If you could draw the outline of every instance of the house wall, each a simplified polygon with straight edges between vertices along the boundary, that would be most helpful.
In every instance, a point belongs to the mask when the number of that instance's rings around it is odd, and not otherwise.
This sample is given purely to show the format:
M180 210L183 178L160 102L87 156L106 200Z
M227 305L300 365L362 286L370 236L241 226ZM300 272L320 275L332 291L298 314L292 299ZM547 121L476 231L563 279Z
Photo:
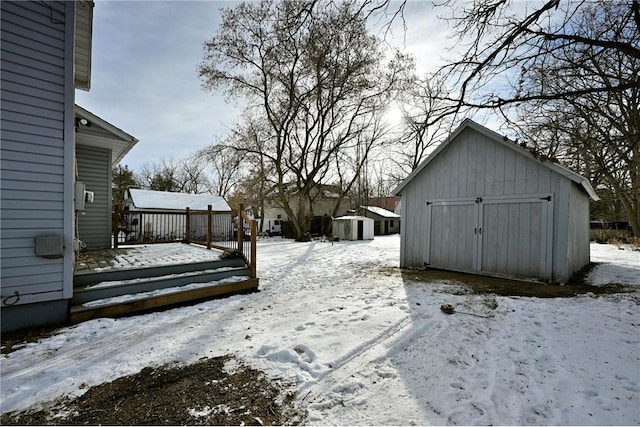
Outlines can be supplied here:
M66 317L66 299L72 295L73 255L71 242L73 235L72 189L73 183L73 64L74 2L17 2L1 1L0 6L2 23L0 33L2 56L0 82L2 90L0 148L2 179L0 184L2 265L0 271L0 281L2 288L2 332L52 321L64 321ZM54 235L62 238L65 246L63 256L54 260L36 256L34 238L43 235Z
M327 198L322 195L318 195L314 200L313 205L313 215L317 217L325 216L330 217L332 216L337 217L345 215L349 209L349 199L343 198L340 203L336 214L333 215L334 209L338 200L335 198ZM290 219L283 207L281 207L279 200L265 200L265 213L264 217L268 219L278 219L278 215L280 215L280 219L287 221ZM295 215L298 210L298 203L297 194L290 196L289 204ZM309 206L307 200L306 205L306 211L309 215Z
M566 235L568 208L561 208L562 204L557 200L568 200L570 182L567 178L556 173L538 161L522 154L502 143L498 142L486 135L470 128L466 128L403 188L402 193L401 265L406 267L423 268L426 255L427 224L425 218L427 211L426 201L448 199L531 194L554 194L553 223L554 223L553 260L553 273L566 271L566 248L559 243L558 235ZM556 257L564 251L564 257Z
M87 191L94 191L94 202L85 204L85 212L78 215L78 237L85 244L87 249L111 248L111 235L112 187L111 150L107 149L82 145L76 145L76 155L78 176L77 180L85 183Z

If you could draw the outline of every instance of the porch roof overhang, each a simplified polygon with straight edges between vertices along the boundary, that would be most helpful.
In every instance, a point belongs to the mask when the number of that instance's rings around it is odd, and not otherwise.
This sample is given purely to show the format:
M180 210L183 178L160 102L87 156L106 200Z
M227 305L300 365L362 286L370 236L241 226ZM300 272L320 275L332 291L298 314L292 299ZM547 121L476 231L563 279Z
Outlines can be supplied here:
M74 55L74 79L76 89L90 90L91 76L92 36L94 1L90 0L85 2L75 2L75 32Z
M75 104L76 126L76 144L111 149L111 163L112 167L117 165L122 159L135 145L139 140L101 118L96 115ZM87 120L85 125L82 119Z

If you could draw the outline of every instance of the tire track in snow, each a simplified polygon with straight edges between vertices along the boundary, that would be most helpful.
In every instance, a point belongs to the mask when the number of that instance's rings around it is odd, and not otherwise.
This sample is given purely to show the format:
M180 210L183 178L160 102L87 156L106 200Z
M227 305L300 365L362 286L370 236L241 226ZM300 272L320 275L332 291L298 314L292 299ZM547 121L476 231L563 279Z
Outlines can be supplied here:
M431 328L438 321L431 319L419 326L414 325L415 319L408 315L369 340L364 342L331 363L331 370L321 374L312 382L307 382L298 391L302 402L310 406L317 403L319 399L325 399L335 392L334 389L348 388L348 383L353 382L352 378L354 374L367 369L369 364L381 361L388 357L400 343L407 341Z

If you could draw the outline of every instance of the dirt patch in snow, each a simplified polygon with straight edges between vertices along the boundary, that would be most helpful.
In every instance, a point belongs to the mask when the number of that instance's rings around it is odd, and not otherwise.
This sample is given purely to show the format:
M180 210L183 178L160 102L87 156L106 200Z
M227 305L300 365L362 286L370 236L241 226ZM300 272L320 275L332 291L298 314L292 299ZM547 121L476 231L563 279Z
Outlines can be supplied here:
M59 327L54 325L53 327L39 328L31 328L10 332L2 333L0 352L2 354L7 354L25 347L28 343L37 342L45 338L54 334Z
M578 273L566 284L550 284L520 281L484 276L432 269L422 270L413 270L388 267L379 269L380 274L393 275L400 275L406 285L417 284L449 284L458 288L452 289L450 293L465 293L492 294L502 296L516 296L546 298L553 298L572 297L587 294L600 295L620 293L637 292L637 288L618 284L612 284L600 286L593 286L585 283L584 279L592 268L594 264L590 264L582 271Z
M65 398L52 403L43 409L1 414L1 425L223 425L273 425L298 424L304 421L304 413L293 406L294 392L282 392L287 388L275 380L270 380L261 371L245 366L229 356L202 360L197 363L184 367L167 366L159 368L145 368L136 374L120 378L114 381L89 388L85 394L76 398Z

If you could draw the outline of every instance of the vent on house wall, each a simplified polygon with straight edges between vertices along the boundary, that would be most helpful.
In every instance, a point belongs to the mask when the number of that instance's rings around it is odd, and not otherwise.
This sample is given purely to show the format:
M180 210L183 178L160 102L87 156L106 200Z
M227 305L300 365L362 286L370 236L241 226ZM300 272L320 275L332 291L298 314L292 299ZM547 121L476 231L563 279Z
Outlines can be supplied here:
M64 253L63 240L62 236L58 235L46 235L44 236L39 236L35 238L35 254L40 257L53 259L62 257Z

